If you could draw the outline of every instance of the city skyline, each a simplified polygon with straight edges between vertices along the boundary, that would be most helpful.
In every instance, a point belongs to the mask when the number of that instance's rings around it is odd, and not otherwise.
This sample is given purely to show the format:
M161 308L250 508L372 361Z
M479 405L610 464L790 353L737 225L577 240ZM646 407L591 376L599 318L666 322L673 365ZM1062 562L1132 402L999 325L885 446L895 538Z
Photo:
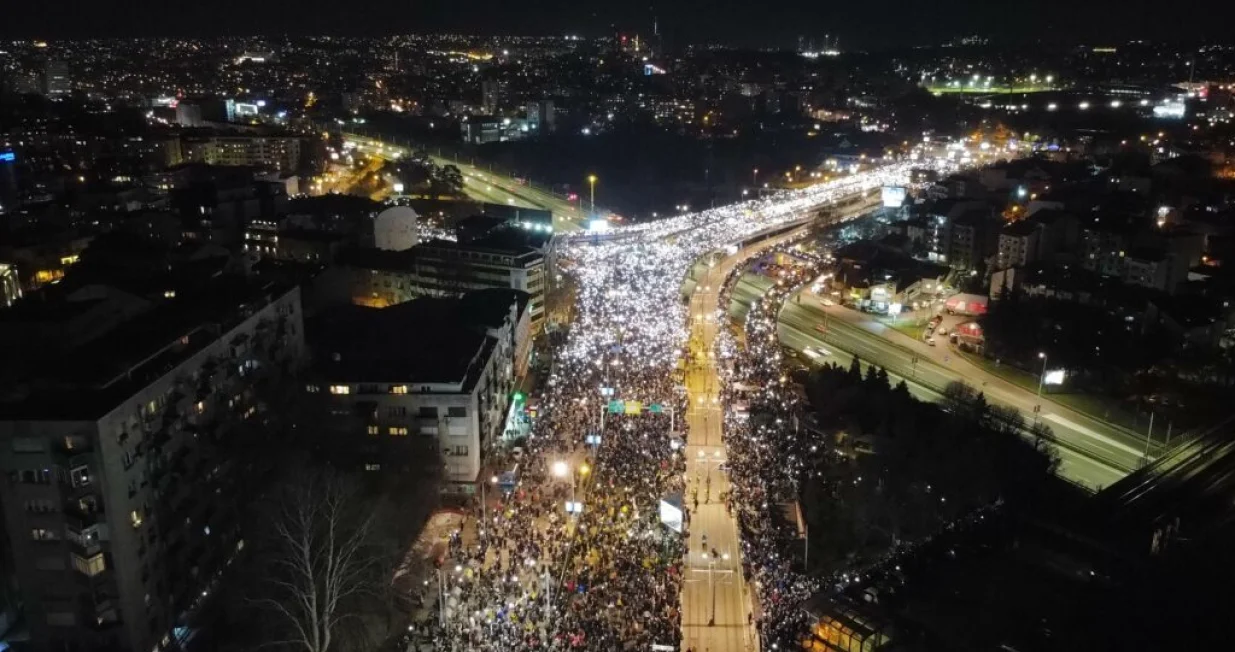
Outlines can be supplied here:
M150 0L136 0L122 5L112 2L95 3L65 15L54 6L31 3L11 7L0 35L9 38L73 39L86 38L173 36L223 37L237 35L350 35L365 36L447 32L483 35L537 36L567 34L598 38L616 31L652 36L654 23L669 44L712 42L744 47L792 48L803 37L821 42L827 37L839 39L843 49L881 49L942 44L956 38L978 34L1000 43L1114 43L1137 39L1198 40L1214 39L1221 33L1199 2L1184 3L1171 21L1160 21L1149 6L1133 12L1126 3L1103 0L1077 5L1056 0L1035 5L1033 11L1011 20L1002 6L968 0L928 5L900 1L878 4L854 4L825 7L799 0L782 1L774 13L759 5L733 0L676 2L632 10L628 7L551 0L537 5L535 13L515 4L487 0L461 5L435 2L413 7L377 0L361 0L342 9L318 0L298 5L298 11L227 0L168 13Z
M818 7L807 3L508 4L278 3L168 6L105 1L62 16L31 3L6 16L0 35L0 484L0 649L16 652L392 652L747 652L751 650L1218 650L1235 636L1225 595L1235 582L1235 412L1235 44L1205 42L1197 6L1148 7L881 3Z

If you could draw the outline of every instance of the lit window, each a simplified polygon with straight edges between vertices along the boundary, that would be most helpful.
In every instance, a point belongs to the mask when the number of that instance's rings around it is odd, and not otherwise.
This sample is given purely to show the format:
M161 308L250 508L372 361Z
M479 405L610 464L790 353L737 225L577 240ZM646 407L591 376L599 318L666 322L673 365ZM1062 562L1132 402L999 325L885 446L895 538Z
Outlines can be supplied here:
M407 436L409 431L407 427L389 427L389 434L393 436Z
M338 395L345 395L350 394L350 386L346 385L330 385L330 393Z
M106 568L103 554L99 553L87 558L81 557L74 553L71 557L72 564L75 569L84 574L91 577L95 576L103 572Z
M369 435L375 435L380 434L379 426L375 425L370 425L366 428Z
M407 385L395 385L390 387L390 392L393 394L406 394L408 390Z
M314 384L306 385L306 391L309 393L316 393L320 392L320 387Z
M365 464L365 471L376 471L380 470L380 464Z
M143 522L143 518L141 514L138 510L133 510L130 514L130 519L131 523L134 528L139 528Z

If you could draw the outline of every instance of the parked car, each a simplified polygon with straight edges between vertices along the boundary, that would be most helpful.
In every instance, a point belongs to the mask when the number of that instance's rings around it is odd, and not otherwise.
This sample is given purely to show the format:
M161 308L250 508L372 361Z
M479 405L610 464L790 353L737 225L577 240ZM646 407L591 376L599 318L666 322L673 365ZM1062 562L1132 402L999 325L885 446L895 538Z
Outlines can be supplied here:
M933 337L929 337L926 341L929 346L936 346L936 339Z

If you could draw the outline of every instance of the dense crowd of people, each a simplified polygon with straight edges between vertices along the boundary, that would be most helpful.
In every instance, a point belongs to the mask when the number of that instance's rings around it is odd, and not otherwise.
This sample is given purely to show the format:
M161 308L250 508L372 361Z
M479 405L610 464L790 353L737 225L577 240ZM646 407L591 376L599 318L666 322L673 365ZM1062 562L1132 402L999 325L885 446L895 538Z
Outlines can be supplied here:
M910 164L898 164L782 195L621 229L604 240L579 235L567 241L561 267L577 281L576 317L562 343L552 352L553 366L541 389L540 411L528 440L517 488L499 494L473 511L475 540L456 538L438 576L444 605L433 633L440 649L519 652L523 650L648 650L654 644L678 647L681 639L680 599L686 536L660 523L660 499L684 493L685 462L670 426L684 427L686 403L682 377L688 335L687 310L681 296L684 276L698 258L757 233L804 217L803 211L828 200L906 180ZM757 517L761 504L779 492L784 481L768 474L777 449L751 444L760 431L737 426L730 410L730 458L738 484L732 501L741 512L746 560L761 583L761 627L779 628L780 603L789 604L811 585L777 575L776 547L768 544ZM731 395L741 383L757 383L770 393L760 400L776 400L781 391L757 366L743 363L754 351L737 360L731 347L720 353L735 360L728 379Z
M931 546L934 536L915 542L902 542L877 559L826 574L808 572L801 534L773 508L796 501L807 472L831 450L820 433L799 427L806 410L786 374L778 331L778 315L785 302L823 270L823 261L794 252L801 265L776 269L775 282L747 311L741 343L729 331L721 331L714 348L720 364L722 401L727 407L723 433L729 454L733 498L742 539L743 563L756 588L759 609L756 623L763 649L793 649L808 636L814 619L805 607L809 599L821 591L852 592L887 578L923 548ZM998 505L982 507L945 526L941 532L950 535L971 529L997 509ZM719 305L727 307L741 276L750 268L738 268L724 281ZM777 250L789 252L795 243L778 244Z

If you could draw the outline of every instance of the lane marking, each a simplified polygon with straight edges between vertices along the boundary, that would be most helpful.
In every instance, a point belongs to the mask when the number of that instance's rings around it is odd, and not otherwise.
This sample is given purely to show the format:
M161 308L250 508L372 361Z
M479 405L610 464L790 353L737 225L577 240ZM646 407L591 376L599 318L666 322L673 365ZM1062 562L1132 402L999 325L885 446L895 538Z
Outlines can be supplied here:
M1091 438L1098 440L1119 449L1133 454L1139 457L1143 454L1143 450L1139 450L1096 432L1086 427L1053 413L1048 413L1043 416L1043 420L1051 421Z

